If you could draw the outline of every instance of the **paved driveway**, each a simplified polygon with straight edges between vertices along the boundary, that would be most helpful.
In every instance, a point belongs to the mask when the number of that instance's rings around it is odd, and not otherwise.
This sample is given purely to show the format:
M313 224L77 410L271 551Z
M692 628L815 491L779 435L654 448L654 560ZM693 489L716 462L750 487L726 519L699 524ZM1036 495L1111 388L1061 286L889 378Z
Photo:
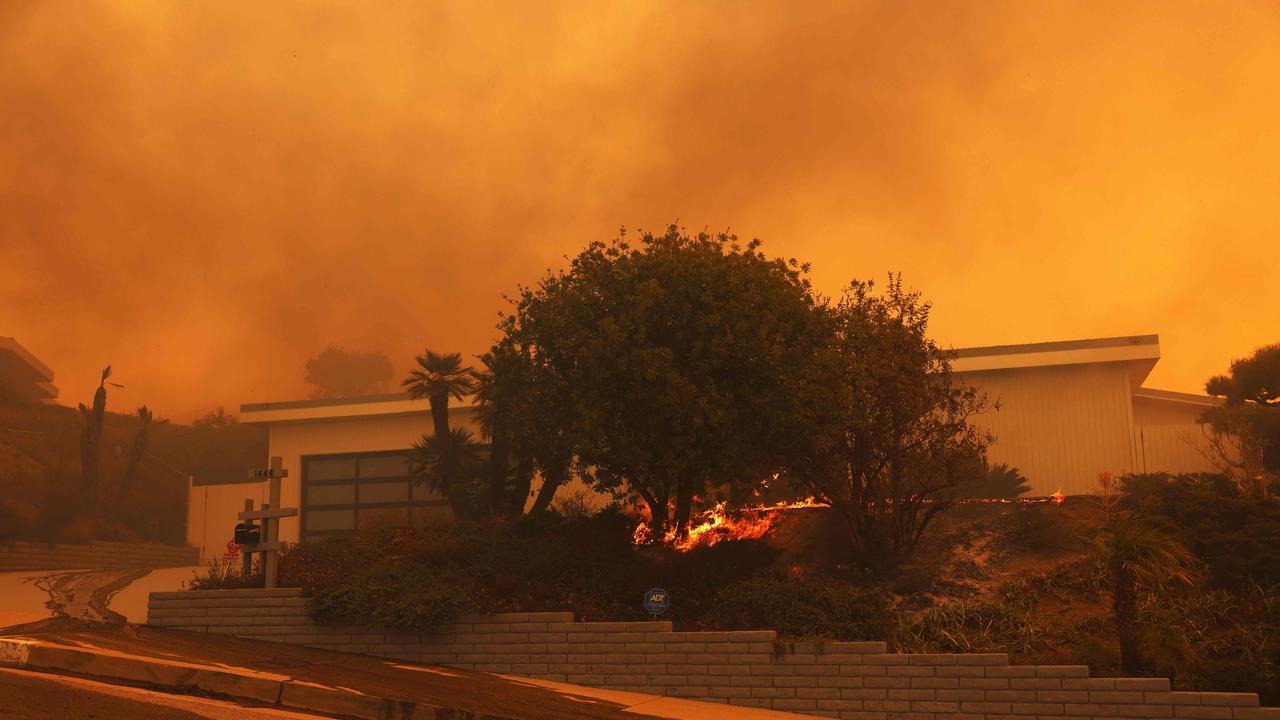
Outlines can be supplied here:
M183 582L190 581L200 568L188 568L93 570L21 571L0 573L0 628L44 619L57 614L94 620L145 622L147 599L149 592L180 590Z

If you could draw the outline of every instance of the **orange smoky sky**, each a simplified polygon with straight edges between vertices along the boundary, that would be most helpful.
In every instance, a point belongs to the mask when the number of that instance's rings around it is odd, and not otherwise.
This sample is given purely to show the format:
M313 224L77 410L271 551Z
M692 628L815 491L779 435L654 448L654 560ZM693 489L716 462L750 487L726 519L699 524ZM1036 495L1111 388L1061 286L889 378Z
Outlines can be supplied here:
M1165 356L1147 384L1187 392L1260 344L1279 341L1280 297L1276 284L1280 191L1280 5L1275 2L727 2L200 2L121 0L114 2L0 2L0 334L14 336L55 369L66 404L87 399L107 362L127 387L111 395L115 410L146 403L168 418L190 419L217 405L304 397L304 360L328 344L387 352L401 373L422 347L478 354L491 342L502 293L534 280L590 240L611 237L618 227L657 229L669 222L762 238L767 252L812 261L816 287L832 294L851 278L881 278L892 269L933 300L935 336L955 347L1159 332Z

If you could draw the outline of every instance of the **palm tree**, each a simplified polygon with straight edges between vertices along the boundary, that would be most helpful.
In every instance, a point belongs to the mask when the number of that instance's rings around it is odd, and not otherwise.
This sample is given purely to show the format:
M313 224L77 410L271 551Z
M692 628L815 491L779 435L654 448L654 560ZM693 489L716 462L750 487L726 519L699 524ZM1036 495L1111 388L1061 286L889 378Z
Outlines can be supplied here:
M479 357L484 369L474 372L479 423L483 432L490 440L490 451L488 467L489 501L489 513L495 517L505 513L515 515L523 513L523 501L529 493L528 484L522 486L521 477L517 473L514 486L509 488L511 477L510 457L511 453L510 417L513 393L519 381L519 357L507 346L495 345L490 351ZM519 508L514 498L509 493L520 496Z
M419 367L412 370L402 384L413 398L427 398L430 403L434 428L433 436L424 436L414 447L420 474L427 480L428 485L444 493L459 518L471 515L471 503L463 497L470 494L463 491L463 474L469 467L465 455L477 450L469 432L462 429L451 431L449 426L448 405L450 397L460 400L475 390L474 370L463 366L461 353L439 354L429 350L415 358Z
M436 436L442 438L449 436L448 403L450 395L459 401L474 390L475 384L471 368L462 366L462 357L460 353L438 354L428 349L425 354L415 357L419 367L412 370L402 384L413 398L427 398L430 402Z
M81 437L81 464L84 492L81 496L82 502L88 503L98 499L102 436L107 398L106 382L111 374L111 366L107 365L101 375L100 384L95 393L92 408L80 403L78 409L84 422Z
M118 513L133 487L142 460L145 454L149 441L149 430L154 417L153 412L145 405L137 408L137 414L141 424L134 438L121 484L117 489L113 505Z
M1145 668L1138 618L1139 588L1145 586L1163 587L1170 584L1191 585L1196 577L1196 561L1190 552L1173 537L1133 515L1124 515L1110 520L1091 542L1095 554L1106 571L1112 585L1114 618L1120 649L1122 667L1126 673L1140 674Z
M473 477L480 463L479 444L475 442L471 433L464 428L455 428L447 435L425 435L413 445L411 464L412 471L429 489L445 496L457 518L470 518L477 514L480 504L474 483L465 481Z

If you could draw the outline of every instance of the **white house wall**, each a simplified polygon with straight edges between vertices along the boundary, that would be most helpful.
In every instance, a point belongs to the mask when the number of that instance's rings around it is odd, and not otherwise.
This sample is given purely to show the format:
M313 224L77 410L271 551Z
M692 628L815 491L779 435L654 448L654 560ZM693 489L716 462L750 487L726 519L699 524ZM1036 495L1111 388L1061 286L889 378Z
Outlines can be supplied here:
M1043 496L1059 491L1068 495L1091 493L1100 472L1109 471L1116 476L1135 469L1133 439L1132 394L1128 369L1124 363L1105 363L964 372L961 377L1001 403L1002 408L974 418L975 424L992 432L997 437L989 452L990 463L1006 463L1019 468L1032 484L1032 495Z
M405 450L425 434L433 433L432 419L428 412L383 417L369 416L271 424L269 433L269 454L261 460L264 468L271 456L279 456L290 475L282 481L282 504L286 507L301 507L301 460L304 456ZM202 562L221 557L231 539L237 515L242 509L246 498L253 498L255 507L260 507L267 499L267 483L248 482L244 483L196 487L192 489L188 511L188 543L201 549ZM559 489L557 498L566 498L584 492L586 502L593 507L601 507L609 498L595 493L576 479ZM451 411L451 426L469 429L478 437L480 433L471 408L456 408ZM285 518L281 524L280 539L287 542L297 542L299 538L299 518ZM532 496L527 501L526 508L534 502ZM539 482L535 477L534 490L538 490Z

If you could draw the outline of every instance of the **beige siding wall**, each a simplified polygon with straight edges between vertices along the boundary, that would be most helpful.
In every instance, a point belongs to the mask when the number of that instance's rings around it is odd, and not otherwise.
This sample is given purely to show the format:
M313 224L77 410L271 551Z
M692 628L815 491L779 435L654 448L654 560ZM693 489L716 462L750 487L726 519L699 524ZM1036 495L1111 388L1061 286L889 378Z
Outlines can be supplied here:
M1174 425L1189 426L1197 423L1201 414L1207 409L1205 406L1182 402L1153 398L1135 397L1133 402L1135 426L1157 426Z
M1135 468L1131 390L1126 365L1118 363L965 372L962 377L1000 402L1002 408L975 418L976 424L991 431L997 438L989 453L991 463L1006 463L1019 468L1031 483L1033 495L1048 495L1059 490L1067 495L1086 494L1094 489L1100 471L1109 471L1117 476Z
M1168 472L1174 474L1188 472L1214 472L1215 468L1205 455L1208 445L1203 426L1195 423L1138 426L1135 430L1135 440L1138 450L1139 463L1137 469L1141 472Z

